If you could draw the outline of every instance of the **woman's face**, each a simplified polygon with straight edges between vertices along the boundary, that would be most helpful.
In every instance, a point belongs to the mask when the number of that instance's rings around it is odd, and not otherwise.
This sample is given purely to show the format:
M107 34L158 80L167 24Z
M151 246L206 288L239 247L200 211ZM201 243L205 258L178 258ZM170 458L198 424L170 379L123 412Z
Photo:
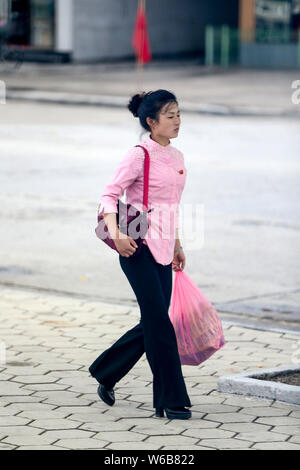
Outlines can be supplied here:
M151 126L154 134L169 139L177 137L179 130L181 122L180 116L180 112L177 103L167 103L161 110L159 116L159 122L155 121L150 121L152 122Z

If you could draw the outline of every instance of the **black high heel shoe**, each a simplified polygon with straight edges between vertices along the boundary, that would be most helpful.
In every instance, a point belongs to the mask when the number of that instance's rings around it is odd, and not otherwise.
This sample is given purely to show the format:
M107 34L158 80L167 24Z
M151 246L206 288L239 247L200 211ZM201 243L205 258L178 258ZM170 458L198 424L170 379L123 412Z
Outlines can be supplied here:
M164 412L165 410L168 419L188 419L192 416L191 411L184 407L168 408L169 407L162 408L164 407L160 407L155 409L155 417L164 417Z

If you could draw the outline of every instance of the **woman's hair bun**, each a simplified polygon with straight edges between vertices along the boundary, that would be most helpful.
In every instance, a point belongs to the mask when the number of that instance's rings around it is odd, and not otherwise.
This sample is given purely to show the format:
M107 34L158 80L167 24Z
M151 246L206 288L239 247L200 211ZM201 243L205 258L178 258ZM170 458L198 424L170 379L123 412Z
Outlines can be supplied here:
M128 109L131 111L134 116L134 117L138 117L138 109L142 102L145 95L144 91L143 93L139 94L136 94L133 96L131 98L128 105Z

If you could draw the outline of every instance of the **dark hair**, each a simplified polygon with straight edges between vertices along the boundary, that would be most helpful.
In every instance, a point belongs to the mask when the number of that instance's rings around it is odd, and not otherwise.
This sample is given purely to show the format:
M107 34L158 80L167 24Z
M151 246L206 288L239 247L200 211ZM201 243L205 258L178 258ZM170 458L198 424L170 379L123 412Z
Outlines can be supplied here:
M147 117L150 117L151 119L158 120L159 113L165 104L170 103L174 103L178 104L176 96L172 93L168 91L163 89L159 89L159 90L147 92L143 92L140 94L136 94L132 96L128 105L128 109L133 113L134 117L138 117L141 125L146 131L152 131L146 120Z

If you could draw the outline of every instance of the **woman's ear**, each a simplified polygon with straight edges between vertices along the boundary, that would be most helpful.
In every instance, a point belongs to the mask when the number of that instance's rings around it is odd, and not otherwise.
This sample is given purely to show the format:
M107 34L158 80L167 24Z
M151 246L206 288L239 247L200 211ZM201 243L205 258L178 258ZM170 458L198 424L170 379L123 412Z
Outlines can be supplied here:
M152 119L148 117L147 116L146 121L147 123L150 128L150 129L154 128L156 124L155 120Z
M146 120L147 123L150 128L152 128L153 125L152 120L151 118L147 117Z

